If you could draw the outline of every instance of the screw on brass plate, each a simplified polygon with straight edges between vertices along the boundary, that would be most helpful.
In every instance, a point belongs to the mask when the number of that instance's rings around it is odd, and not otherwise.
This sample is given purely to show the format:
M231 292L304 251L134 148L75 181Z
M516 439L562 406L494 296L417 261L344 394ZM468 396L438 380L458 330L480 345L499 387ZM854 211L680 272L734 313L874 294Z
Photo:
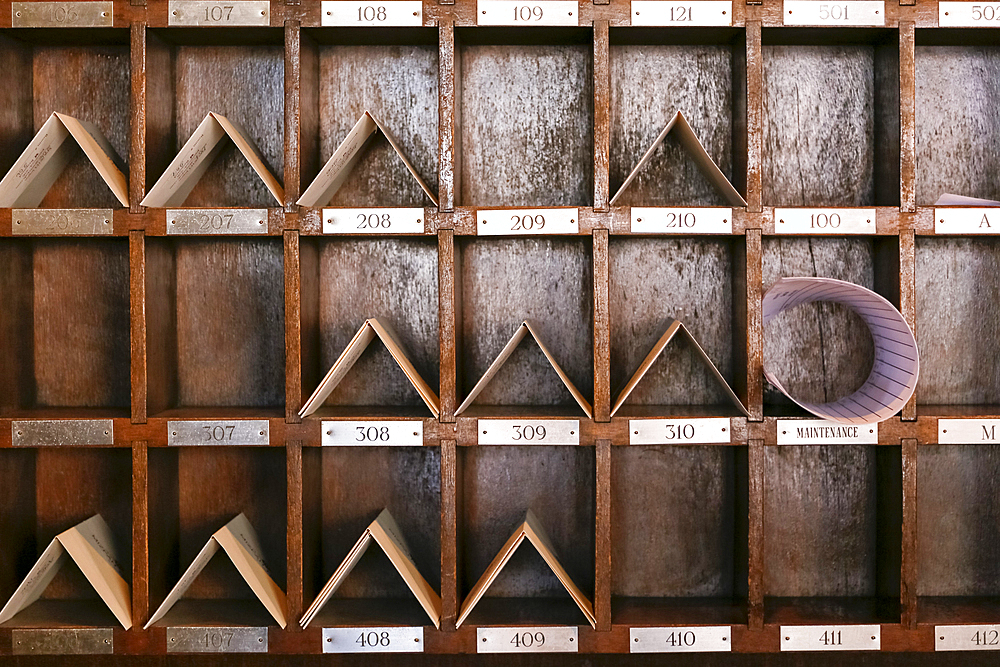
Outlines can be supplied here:
M727 429L724 426L722 429L722 432L726 432Z
M258 221L258 224L264 224L264 222L265 221L262 220Z
M417 219L416 223L421 224L422 222L422 220L421 219Z
M639 638L637 636L634 640L634 642L638 643L639 642Z
M487 640L487 639L485 636L482 641L485 643Z
M19 10L17 13L16 11L16 16L20 17L21 16L21 12Z
M332 638L330 638L328 637L326 641L329 643L332 643Z
M258 638L258 642L261 643L263 643L263 638Z
M574 223L576 222L573 218L572 220L571 218L570 223Z
M178 16L178 12L176 10L172 12L172 15L176 16L177 14Z
M20 225L21 224L21 220L17 220L16 223L16 224Z
M414 16L418 16L418 13L417 12L413 12L412 16L413 15Z
M109 14L107 12L103 12L102 11L101 16L105 17Z
M570 637L569 640L571 642L575 641L574 640L574 638Z
M782 434L787 434L787 431L782 431Z
M326 14L329 16L330 15L332 15L332 12L328 11Z
M570 435L575 435L575 431L570 431Z
M417 432L413 432L414 437L415 436L417 436L420 434Z
M260 431L259 434L259 435L263 436L264 435L264 431Z

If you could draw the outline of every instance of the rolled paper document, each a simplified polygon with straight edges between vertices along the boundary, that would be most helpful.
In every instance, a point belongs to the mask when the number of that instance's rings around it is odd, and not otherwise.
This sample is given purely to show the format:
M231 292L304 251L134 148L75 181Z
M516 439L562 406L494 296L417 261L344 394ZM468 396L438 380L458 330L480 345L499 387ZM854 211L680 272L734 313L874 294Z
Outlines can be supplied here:
M763 321L764 327L783 311L802 304L820 301L836 302L848 307L858 314L868 327L873 339L875 350L873 367L866 382L852 394L832 402L819 404L801 401L790 395L770 369L765 358L765 375L772 384L798 405L820 418L843 424L869 424L884 421L900 410L913 394L919 373L919 359L916 341L910 328L899 311L883 297L859 285L829 278L798 277L781 279L768 290L763 299Z

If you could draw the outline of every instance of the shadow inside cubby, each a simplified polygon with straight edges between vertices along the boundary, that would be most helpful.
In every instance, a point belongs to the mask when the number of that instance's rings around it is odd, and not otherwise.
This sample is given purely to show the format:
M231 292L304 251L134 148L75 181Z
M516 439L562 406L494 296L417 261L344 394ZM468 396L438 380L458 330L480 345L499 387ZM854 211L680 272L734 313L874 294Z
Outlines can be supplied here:
M610 160L610 193L614 195L677 110L681 111L709 155L738 191L746 195L747 132L746 127L746 52L744 31L734 29L610 28L611 111ZM630 206L728 206L727 202L712 186L671 133L615 204Z
M129 247L127 239L6 239L0 241L0 372L0 415L14 417L128 417L130 401L130 342Z
M900 585L902 513L902 467L900 446L865 446L831 445L790 446L765 447L764 562L765 622L771 624L834 623L898 623L900 618Z
M435 393L439 392L438 254L436 237L328 238L303 238L300 242L302 312L302 401L309 397L367 319L379 317L394 329L405 352L419 374ZM375 338L315 415L319 417L370 416L408 416L425 418L432 415L402 370L381 341Z
M149 191L210 111L218 113L246 129L246 139L255 144L267 169L282 184L284 173L284 106L285 84L284 59L284 30L280 28L233 29L225 28L158 28L146 30L146 62L147 68L145 192ZM228 145L202 176L182 205L188 207L275 207L280 206L250 164L228 139L223 139Z
M589 402L593 395L593 276L592 243L589 237L498 239L456 238L459 336L458 403L467 397L524 320L530 318L560 366ZM463 415L475 416L519 414L586 417L531 336L527 336Z
M1000 545L990 527L998 523L998 481L1000 477L1000 447L971 442L967 445L925 446L918 449L918 574L919 616L922 623L994 623L1000 620Z
M612 236L609 243L612 404L664 331L671 317L683 322L742 401L746 403L746 251L743 237L683 238ZM629 396L618 412L621 416L685 415L739 416L743 415L688 340L679 336L672 340Z
M0 58L5 76L4 112L0 117L0 178L8 171L52 113L59 112L93 124L100 130L124 162L129 160L131 110L130 41L129 30L100 28L83 30L41 29L0 31ZM118 208L122 205L81 150L75 150L73 157L40 204L41 208Z
M456 28L457 56L461 63L456 85L461 117L466 120L461 124L456 191L460 203L470 206L589 206L593 205L594 111L593 82L593 32L591 28L533 27L518 28Z
M251 448L222 446L218 447L148 448L149 557L148 594L150 615L155 612L212 535L240 513L244 513L257 535L268 573L282 590L286 590L287 499L286 453L284 448ZM196 625L207 624L268 626L276 623L223 550L219 549L185 594L157 625ZM289 628L298 619L288 618Z
M441 516L441 457L439 447L324 447L303 449L304 495L303 521L304 567L304 605L307 609L371 523L383 509L387 508L398 525L418 571L437 594L441 592L440 526ZM333 596L319 612L311 624L317 626L393 625L434 626L428 616L379 545L373 542Z
M284 279L283 246L281 237L226 239L182 239L146 237L147 413L152 417L227 416L243 414L236 408L253 408L253 414L277 417L285 416Z
M1000 241L988 238L935 237L918 236L916 242L915 278L917 309L916 334L921 353L921 375L917 393L920 413L940 415L1000 415L1000 367L995 358L995 337L1000 325L1000 315L995 306L1000 294Z
M1000 94L996 83L1000 78L1000 49L997 45L995 31L981 30L917 29L916 34L915 61L916 77L916 200L918 205L931 205L944 193L996 200L1000 200L1000 181L995 177L1000 168L1000 122L997 118L996 107Z
M480 446L459 448L459 545L458 582L460 606L505 542L524 519L527 510L532 510L549 536L557 558L577 587L593 602L595 574L595 449L588 446ZM586 618L535 548L525 539L465 620L466 625L530 625L535 624L588 625Z
M828 302L815 302L798 306L781 313L764 328L764 366L775 374L791 395L800 400L825 403L847 396L862 385L868 377L874 360L874 344L870 333L862 318L844 305ZM896 236L876 237L765 237L763 244L763 288L766 292L779 278L811 276L832 278L856 284L876 292L899 308L899 242ZM765 380L764 401L765 415L786 416L804 416L808 414Z
M611 474L612 624L619 625L722 624L746 624L747 570L747 451L745 447L711 446L632 446L611 448Z
M765 28L762 33L764 66L763 87L764 126L763 149L763 203L767 206L898 206L900 202L900 128L898 31L885 29Z
M129 583L132 579L132 457L130 449L88 447L75 448L21 448L0 450L0 520L0 608L7 602L54 537L99 513L111 529L120 573ZM5 627L119 626L119 622L72 560L68 558L37 601L5 623Z
M371 112L394 136L404 154L433 192L438 190L438 34L437 28L336 28L309 28L302 31L302 147L301 192L307 188L365 111ZM419 207L433 205L382 133L378 132L328 206L354 206Z

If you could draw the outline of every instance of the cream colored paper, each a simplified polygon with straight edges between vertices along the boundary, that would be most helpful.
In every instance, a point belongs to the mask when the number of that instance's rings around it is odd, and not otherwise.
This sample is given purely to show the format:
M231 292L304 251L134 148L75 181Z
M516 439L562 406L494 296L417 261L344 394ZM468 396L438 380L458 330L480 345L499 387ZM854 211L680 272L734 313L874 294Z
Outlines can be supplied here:
M685 336L694 347L700 357L719 383L726 391L730 399L740 410L743 414L749 417L749 413L746 408L704 350L694 337L680 321L672 319L663 335L659 338L633 375L619 393L611 412L611 417L616 413L661 354L673 338L679 333Z
M132 627L130 587L121 574L115 553L111 531L101 516L97 514L56 536L50 543L24 580L0 612L0 623L4 623L29 606L38 599L66 561L67 556L73 560L91 585L126 630Z
M677 111L633 169L609 203L612 206L637 176L640 170L651 160L654 153L672 130L680 144L695 162L699 169L729 205L736 207L747 207L746 201L732 185L706 151L681 112Z
M327 205L345 181L363 154L364 150L377 131L381 131L388 141L397 155L434 205L438 206L438 200L402 150L393 134L369 111L365 111L343 141L296 203L301 206L318 207Z
M527 334L530 333L552 367L578 404L588 417L593 418L593 410L591 405L576 387L565 373L539 335L536 326L529 320L525 320L518 328L505 346L456 411L456 415L460 414L470 406L481 392L489 383Z
M153 207L182 206L190 193L214 160L225 149L224 137L229 137L263 182L279 206L283 205L284 190L282 186L268 170L246 131L237 124L218 113L210 112L204 119L142 201L143 206Z
M49 117L18 159L0 182L0 207L25 208L36 208L73 157L74 144L65 140L72 136L77 146L81 149L123 206L129 206L128 186L124 164L104 135L93 124L56 112Z
M162 619L184 594L221 546L241 575L281 628L285 628L287 624L286 598L284 593L269 575L263 563L262 551L256 534L245 515L241 513L212 535L159 607L143 628L147 629Z
M571 579L556 557L554 548L545 530L530 508L526 513L524 521L517 527L472 589L462 605L456 624L456 629L464 622L475 606L520 545L526 539L533 545L562 584L593 627L596 627L593 605Z
M300 417L307 417L319 408L349 371L373 339L378 336L432 413L436 419L440 412L438 396L423 379L410 361L391 326L379 318L368 318L345 349L299 412Z
M395 521L386 508L369 526L331 577L315 600L300 620L301 628L306 628L325 605L350 573L373 541L381 547L436 627L440 628L441 606L441 599L416 568L406 543Z

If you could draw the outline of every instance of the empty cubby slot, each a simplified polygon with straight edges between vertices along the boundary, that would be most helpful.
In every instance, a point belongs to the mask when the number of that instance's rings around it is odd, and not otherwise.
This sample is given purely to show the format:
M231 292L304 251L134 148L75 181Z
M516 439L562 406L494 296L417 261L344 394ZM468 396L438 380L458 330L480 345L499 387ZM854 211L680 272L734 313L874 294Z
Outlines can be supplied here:
M921 374L917 395L920 411L930 414L998 414L1000 399L1000 365L996 362L994 338L1000 324L1000 315L993 306L1000 291L1000 241L986 238L936 238L919 236L916 245L916 261L917 337L921 353Z
M301 168L301 191L309 186L361 116L368 111L392 133L404 154L434 194L438 188L438 33L436 28L402 29L344 29L313 28L303 30ZM369 206L402 207L421 207L433 205L383 134L378 131L328 206L360 207Z
M931 205L945 193L1000 201L1000 182L995 176L1000 169L1000 122L996 115L997 81L1000 77L1000 53L994 32L987 30L917 30L916 36L915 66L916 70L916 197L918 205Z
M4 297L0 310L0 376L0 410L4 416L128 417L130 400L130 344L129 249L127 239L7 239L0 242L0 283Z
M776 375L790 395L799 400L822 403L831 402L848 395L861 386L869 376L874 358L874 344L866 324L854 311L838 303L815 302L798 306L780 314L764 328L764 366ZM897 237L820 238L792 238L766 237L763 246L763 288L766 292L781 277L827 277L853 283L874 291L899 308L899 254ZM764 403L766 414L794 416L807 414L785 395L765 381Z
M588 28L535 28L517 30L474 28L456 30L461 69L457 86L462 119L460 151L458 159L460 180L456 187L460 203L471 206L590 206L593 202L593 31Z
M324 447L303 449L304 493L304 606L311 604L369 526L383 510L388 510L396 523L419 573L439 596L441 591L440 527L441 515L441 460L439 447ZM385 625L433 626L427 614L380 546L373 542L354 568L311 623L316 626Z
M528 239L495 239L462 238L457 249L460 256L456 281L460 281L459 326L461 343L458 376L459 402L468 396L524 320L531 320L559 365L589 402L593 395L593 275L592 246L589 237ZM537 344L528 336L520 344L464 414L471 416L505 413L501 406L514 406L513 412L575 416L584 414Z
M739 238L666 238L614 236L609 242L611 349L611 387L613 404L672 319L682 322L738 395L746 401L745 327L745 243ZM617 414L627 416L702 414L737 417L740 412L692 344L680 336L671 341L631 393Z
M52 113L57 112L91 123L105 136L123 161L129 158L131 123L131 89L129 29L89 29L76 31L54 30L0 30L0 56L4 62L6 96L5 112L0 120L0 178L8 171ZM122 205L81 150L77 151L40 204L41 208L116 208Z
M666 447L656 446L612 447L611 469L612 621L615 625L708 624L746 624L747 568L746 478L747 450L741 447L716 446Z
M610 34L611 103L610 170L610 192L614 195L676 112L681 112L712 159L738 191L746 196L746 50L743 30L729 29L709 30L612 28ZM678 141L670 133L615 204L629 206L728 206L725 200L705 177Z
M303 239L301 247L302 295L302 400L307 400L368 318L378 318L395 330L404 351L418 373L436 394L439 390L438 275L437 238L396 238ZM375 338L315 415L321 417L383 415L430 417L431 413L402 369L381 341Z
M268 574L282 590L286 590L287 496L286 453L283 448L201 447L153 448L148 449L149 555L149 609L151 614L160 607L167 595L214 533L243 513L257 535ZM167 625L209 624L266 626L274 624L274 620L246 582L223 550L219 549L182 597L161 621ZM289 618L289 625L298 620Z
M902 464L900 447L817 445L765 447L764 552L765 622L778 624L849 622L860 623L899 622L902 504Z
M458 582L460 605L528 511L532 511L550 538L555 555L575 585L592 601L594 592L595 504L595 451L591 446L481 446L460 448L459 460L460 502L458 549L460 555ZM465 621L466 625L523 625L542 624L587 625L586 618L539 553L525 540L506 564Z
M898 31L881 29L781 29L763 30L763 105L764 109L763 204L773 206L898 206L900 202L900 128Z
M249 239L170 239L146 238L147 409L150 416L185 416L185 409L199 408L202 415L221 416L233 412L232 408L256 408L256 414L284 415L285 392L284 281L283 247L281 238Z
M0 608L6 603L55 536L99 513L110 529L118 567L126 582L132 582L132 458L130 449L54 447L0 450L0 505L5 509L0 515L0 528L4 537L0 549ZM67 558L38 600L5 623L5 627L120 626L114 615L74 562Z
M280 28L231 30L198 28L194 29L151 29L146 32L147 53L146 150L145 191L149 191L210 112L219 113L246 131L245 137L255 145L266 168L282 184L284 173L284 117L285 73L284 31ZM278 203L247 160L228 138L222 140L228 145L202 176L182 205L188 207L240 206L245 207L276 207Z
M1000 447L971 442L967 445L947 446L923 446L918 451L918 587L920 621L932 623L995 623L1000 617L1000 549L991 527L998 521L998 480L1000 476Z

